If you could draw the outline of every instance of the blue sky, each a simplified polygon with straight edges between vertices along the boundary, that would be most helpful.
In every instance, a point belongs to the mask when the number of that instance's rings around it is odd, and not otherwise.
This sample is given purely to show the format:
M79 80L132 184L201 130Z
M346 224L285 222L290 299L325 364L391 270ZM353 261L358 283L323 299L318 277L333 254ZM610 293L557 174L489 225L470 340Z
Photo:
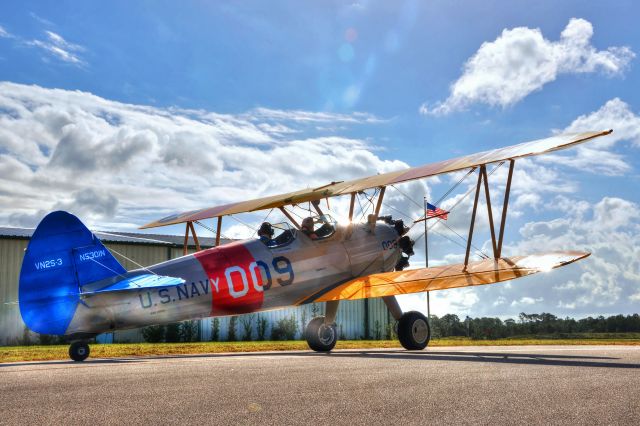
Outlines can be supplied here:
M568 249L574 238L576 247L595 251L590 264L559 275L555 284L532 278L528 285L458 291L435 297L440 310L473 315L510 315L525 309L579 316L636 311L640 296L640 264L623 256L638 249L633 237L640 236L639 215L625 215L638 209L640 122L638 5L633 2L542 2L496 1L474 2L241 2L223 5L206 2L1 2L0 6L0 136L2 224L32 227L45 212L57 207L73 210L95 227L129 229L172 211L199 207L420 164L548 136L555 131L615 128L614 136L589 148L515 166L522 174L506 241L516 252L542 249L549 241ZM436 236L432 240L434 261L456 261L460 247ZM428 182L433 199L447 190L454 177ZM416 208L398 196L388 201L411 216ZM416 183L405 190L419 200L426 187ZM466 216L460 213L450 226L462 233ZM257 170L265 161L278 171L264 177ZM231 236L244 236L237 224L224 230ZM560 238L557 229L562 220L568 221ZM495 174L499 192L503 169Z

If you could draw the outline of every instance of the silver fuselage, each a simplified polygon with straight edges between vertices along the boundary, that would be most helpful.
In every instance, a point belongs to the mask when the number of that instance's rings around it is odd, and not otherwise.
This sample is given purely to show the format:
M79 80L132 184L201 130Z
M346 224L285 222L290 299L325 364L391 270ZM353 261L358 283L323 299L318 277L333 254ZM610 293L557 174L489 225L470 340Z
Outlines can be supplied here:
M314 298L342 283L354 278L374 273L393 270L401 253L397 245L398 234L392 226L378 222L375 226L364 224L339 225L329 238L314 241L299 231L291 244L271 249L258 240L244 240L209 249L154 265L128 274L133 274L151 271L155 274L182 278L186 282L179 286L163 287L124 292L100 293L82 297L66 334L92 334L214 316L223 316L283 308L313 302ZM89 285L82 290L90 290Z

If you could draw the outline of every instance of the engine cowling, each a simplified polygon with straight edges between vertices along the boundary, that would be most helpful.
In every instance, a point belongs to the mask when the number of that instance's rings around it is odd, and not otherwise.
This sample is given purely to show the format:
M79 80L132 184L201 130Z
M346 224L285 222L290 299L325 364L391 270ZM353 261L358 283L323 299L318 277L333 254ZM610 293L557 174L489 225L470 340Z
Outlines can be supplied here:
M410 228L405 226L403 220L401 219L394 220L391 215L386 216L382 216L378 218L389 225L393 226L400 238L398 240L398 246L401 250L402 253L395 266L395 271L400 271L409 266L409 259L414 253L413 249L414 241L407 235L406 235Z

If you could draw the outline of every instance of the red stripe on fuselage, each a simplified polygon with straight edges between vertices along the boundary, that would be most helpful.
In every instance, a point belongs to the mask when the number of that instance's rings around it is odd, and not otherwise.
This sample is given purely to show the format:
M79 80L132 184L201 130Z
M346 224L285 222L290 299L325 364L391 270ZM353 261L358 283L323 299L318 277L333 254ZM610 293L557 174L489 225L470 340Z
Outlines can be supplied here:
M260 269L256 265L255 260L243 242L235 242L213 249L207 250L194 254L195 258L199 261L207 275L211 284L212 296L212 306L211 315L241 314L251 312L260 308L264 302L263 279Z

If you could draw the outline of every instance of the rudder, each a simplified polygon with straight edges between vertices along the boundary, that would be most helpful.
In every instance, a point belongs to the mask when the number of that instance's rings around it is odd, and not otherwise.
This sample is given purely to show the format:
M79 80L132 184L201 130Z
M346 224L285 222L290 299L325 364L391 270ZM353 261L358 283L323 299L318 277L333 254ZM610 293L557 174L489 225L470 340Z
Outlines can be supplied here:
M28 245L22 265L19 284L19 307L24 322L32 331L43 334L64 335L74 315L80 299L80 286L92 282L122 274L126 271L101 242L75 215L62 211L57 211L49 214L39 223Z

